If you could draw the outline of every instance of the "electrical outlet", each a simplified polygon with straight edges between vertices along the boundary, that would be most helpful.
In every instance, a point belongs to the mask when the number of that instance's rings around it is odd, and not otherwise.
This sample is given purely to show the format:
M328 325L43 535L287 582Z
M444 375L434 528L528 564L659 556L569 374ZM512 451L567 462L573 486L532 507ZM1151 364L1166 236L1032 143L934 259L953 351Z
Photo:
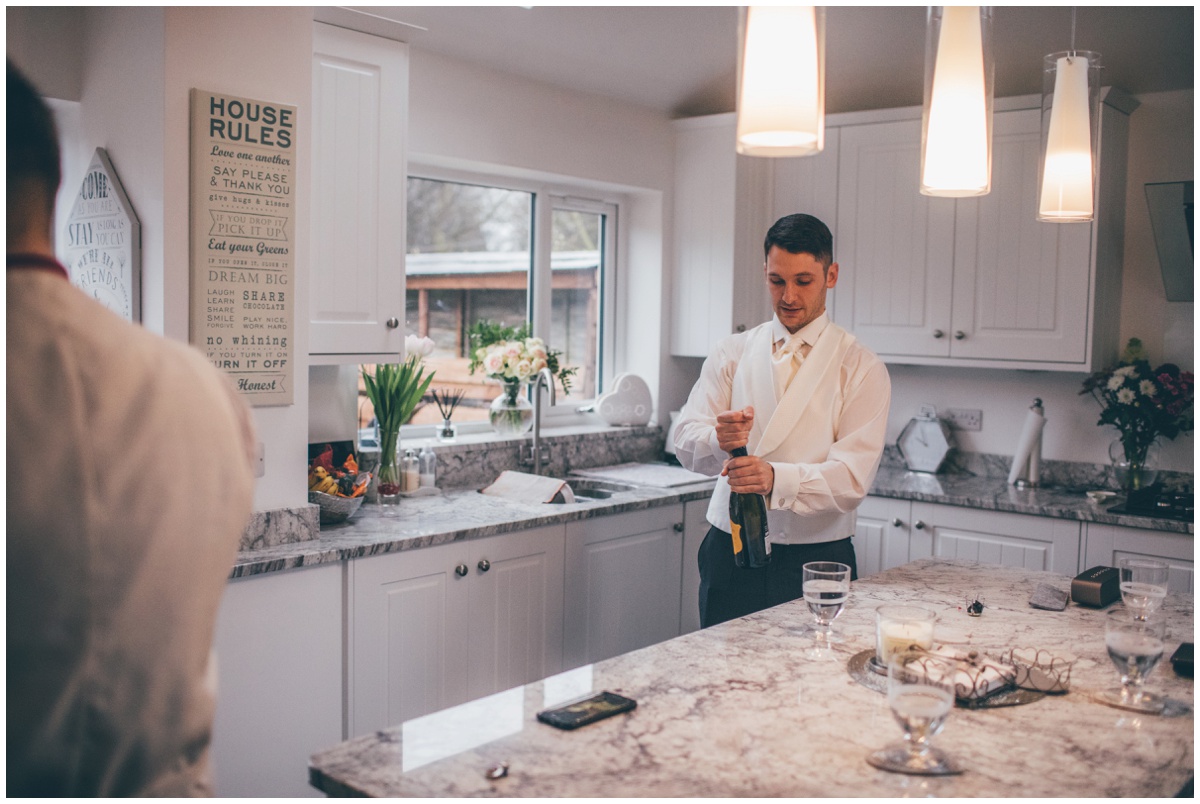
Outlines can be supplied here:
M265 476L265 443L260 441L256 443L255 452L254 475L257 479Z
M950 424L952 428L967 431L980 431L982 428L982 411L977 409L959 409L949 408L944 412L944 417Z

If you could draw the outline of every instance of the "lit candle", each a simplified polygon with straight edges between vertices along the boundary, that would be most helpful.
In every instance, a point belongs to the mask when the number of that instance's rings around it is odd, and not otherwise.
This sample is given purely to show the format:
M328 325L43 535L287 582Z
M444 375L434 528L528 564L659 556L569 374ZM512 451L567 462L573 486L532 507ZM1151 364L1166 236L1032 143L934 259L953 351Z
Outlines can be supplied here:
M888 604L876 608L877 639L876 644L876 661L882 665L886 665L893 655L914 646L927 650L932 649L933 644L934 622L937 616L933 611L915 606Z

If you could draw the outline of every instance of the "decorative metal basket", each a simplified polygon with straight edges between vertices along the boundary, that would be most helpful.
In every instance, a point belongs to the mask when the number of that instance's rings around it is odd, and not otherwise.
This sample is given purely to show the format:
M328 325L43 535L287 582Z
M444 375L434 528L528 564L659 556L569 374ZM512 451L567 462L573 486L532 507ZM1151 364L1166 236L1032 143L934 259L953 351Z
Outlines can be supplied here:
M320 524L337 524L345 521L356 512L363 503L364 497L342 497L314 491L308 491L308 501L318 505L320 510L319 517Z
M1028 648L1012 648L1001 656L1001 661L1012 666L1015 670L1014 684L1020 688L1053 694L1061 694L1069 691L1071 671L1075 661L1055 656L1044 650Z

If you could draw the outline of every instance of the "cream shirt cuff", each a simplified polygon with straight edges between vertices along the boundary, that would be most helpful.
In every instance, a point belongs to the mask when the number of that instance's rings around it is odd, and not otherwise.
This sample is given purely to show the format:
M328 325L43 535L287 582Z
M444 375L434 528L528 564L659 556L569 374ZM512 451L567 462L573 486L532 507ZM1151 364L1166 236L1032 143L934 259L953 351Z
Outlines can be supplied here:
M801 477L801 469L798 464L769 462L774 472L774 481L770 499L770 508L787 510L792 508L800 491Z

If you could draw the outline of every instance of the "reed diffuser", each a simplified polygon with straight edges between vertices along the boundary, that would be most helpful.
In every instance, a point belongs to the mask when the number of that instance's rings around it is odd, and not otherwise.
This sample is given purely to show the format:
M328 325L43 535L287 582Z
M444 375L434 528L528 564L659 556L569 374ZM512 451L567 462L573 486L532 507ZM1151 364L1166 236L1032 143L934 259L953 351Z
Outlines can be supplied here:
M435 402L442 416L443 420L437 431L437 437L440 442L447 443L452 443L456 440L457 432L457 427L451 420L454 411L465 396L465 391L460 389L439 392L436 388L432 393Z

